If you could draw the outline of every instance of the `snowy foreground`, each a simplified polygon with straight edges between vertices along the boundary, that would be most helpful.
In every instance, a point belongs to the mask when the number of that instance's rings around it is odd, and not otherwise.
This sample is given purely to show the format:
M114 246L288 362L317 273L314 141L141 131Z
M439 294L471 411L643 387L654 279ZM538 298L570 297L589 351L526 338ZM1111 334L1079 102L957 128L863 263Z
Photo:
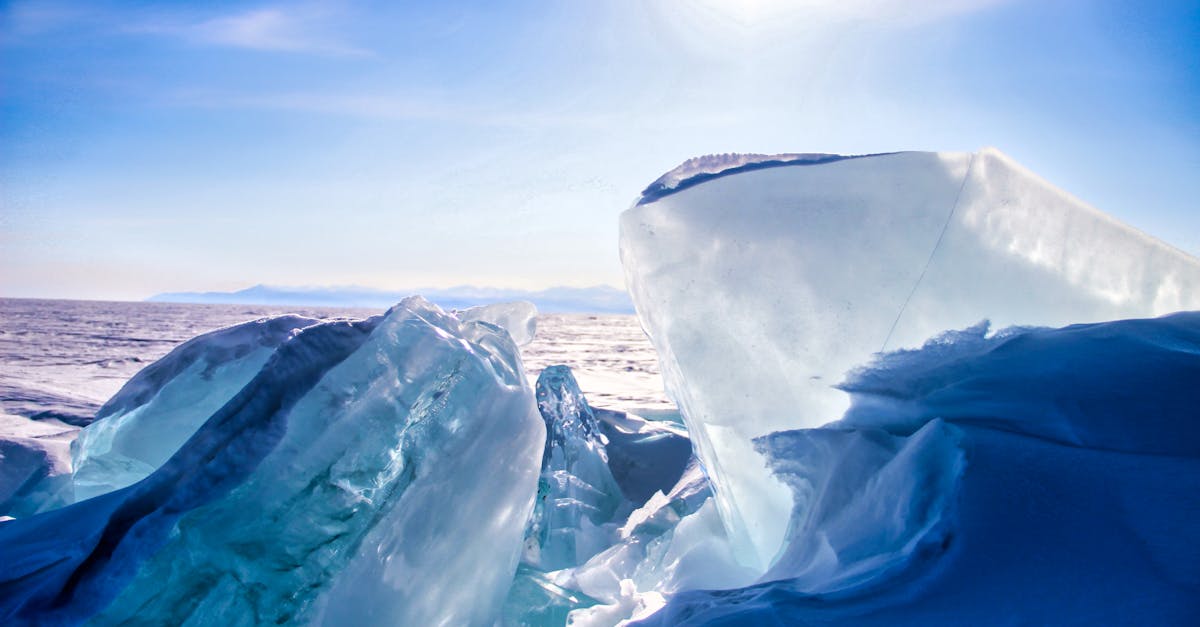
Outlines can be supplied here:
M199 336L135 375L73 440L45 423L5 421L0 448L0 577L0 624L382 625L843 624L1197 624L1200 612L1200 311L1200 262L1111 220L989 150L973 154L723 156L693 160L655 182L622 218L621 250L629 287L686 426L590 406L567 367L549 367L530 385L517 348L536 334L534 307L518 302L448 313L416 296L366 320L262 319Z

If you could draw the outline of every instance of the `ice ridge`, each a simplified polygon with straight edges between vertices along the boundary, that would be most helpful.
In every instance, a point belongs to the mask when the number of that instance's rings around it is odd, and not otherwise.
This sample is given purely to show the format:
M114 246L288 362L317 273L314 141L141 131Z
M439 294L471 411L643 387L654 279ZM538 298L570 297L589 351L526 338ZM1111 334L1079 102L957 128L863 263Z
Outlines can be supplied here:
M691 158L654 181L642 192L637 204L645 204L657 201L669 195L720 177L756 170L785 166L819 165L838 161L893 153L878 153L863 155L843 155L824 153L784 153L771 155L752 153L722 153Z

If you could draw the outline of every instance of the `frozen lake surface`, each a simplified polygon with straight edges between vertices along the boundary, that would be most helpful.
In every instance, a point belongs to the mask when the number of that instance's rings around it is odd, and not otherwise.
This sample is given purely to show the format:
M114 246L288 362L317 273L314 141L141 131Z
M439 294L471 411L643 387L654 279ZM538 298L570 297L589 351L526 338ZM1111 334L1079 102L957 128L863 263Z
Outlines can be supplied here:
M290 313L320 318L371 316L380 310L274 306L220 305L20 299L0 299L0 413L29 417L56 418L72 424L87 424L98 408L134 374L167 353L178 344L207 331L258 318ZM539 317L537 338L522 350L528 376L534 380L544 367L560 363L571 367L591 405L627 411L674 409L664 395L655 353L633 315L553 314Z

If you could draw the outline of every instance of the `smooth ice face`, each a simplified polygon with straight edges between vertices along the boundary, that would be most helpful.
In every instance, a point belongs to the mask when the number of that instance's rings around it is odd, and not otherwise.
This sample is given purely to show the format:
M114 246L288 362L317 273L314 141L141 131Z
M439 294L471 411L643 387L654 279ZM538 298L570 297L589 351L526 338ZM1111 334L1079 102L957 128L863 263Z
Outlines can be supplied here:
M458 320L419 298L409 298L383 316L361 321L334 321L308 327L278 349L256 376L219 410L159 470L132 486L53 511L0 525L0 588L0 622L236 625L292 622L357 625L492 624L517 567L524 525L532 508L545 432L513 342L492 325Z
M514 342L519 346L523 346L532 341L536 333L536 319L538 314L535 304L525 301L510 302L472 307L456 312L456 316L465 322L472 321L489 323L501 328L508 332Z
M751 440L776 431L817 426L839 418L848 406L847 395L834 387L851 367L868 361L874 352L915 346L945 329L967 327L986 318L998 325L1053 325L1154 315L1200 307L1200 261L1119 223L1058 190L990 148L975 154L910 152L852 158L800 156L793 163L755 169L736 161L700 171L701 184L671 180L668 189L653 188L621 218L621 252L628 285L643 325L659 353L667 391L681 408L698 453L712 479L721 515L744 563L765 571L779 551L793 502L791 492L770 473Z
M180 345L158 361L138 373L98 411L95 421L81 431L72 446L73 474L70 491L64 492L53 505L57 506L103 494L132 484L144 478L163 464L215 412L243 388L259 371L276 349L303 328L316 324L320 320L292 315L253 321L201 335Z

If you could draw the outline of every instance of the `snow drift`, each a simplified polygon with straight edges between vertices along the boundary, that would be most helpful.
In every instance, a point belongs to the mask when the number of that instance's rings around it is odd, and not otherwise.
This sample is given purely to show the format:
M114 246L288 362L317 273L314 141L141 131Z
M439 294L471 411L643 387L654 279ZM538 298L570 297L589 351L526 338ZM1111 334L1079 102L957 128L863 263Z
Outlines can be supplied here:
M782 554L758 585L718 592L684 591L645 625L774 624L924 625L949 622L967 624L1195 624L1200 614L1200 472L1200 311L1147 320L1129 320L1052 329L1010 329L988 336L984 325L935 337L918 350L891 352L852 374L842 387L850 392L852 407L843 420L823 428L774 433L757 441L775 473L792 489L795 501Z

